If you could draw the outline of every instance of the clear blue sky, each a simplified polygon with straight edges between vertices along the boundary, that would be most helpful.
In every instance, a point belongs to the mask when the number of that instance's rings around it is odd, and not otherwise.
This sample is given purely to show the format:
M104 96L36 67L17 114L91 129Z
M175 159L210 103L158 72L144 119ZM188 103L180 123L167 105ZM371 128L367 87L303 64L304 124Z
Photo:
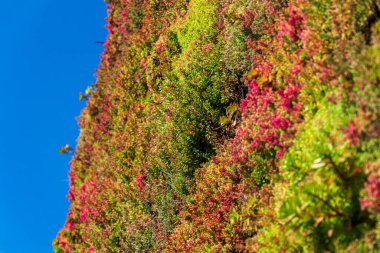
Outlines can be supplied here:
M85 106L85 102L78 102L79 93L96 80L94 74L100 60L100 56L103 50L102 45L96 44L95 41L104 41L106 37L105 21L106 11L104 0L2 0L0 7L0 47L1 51L0 56L0 253L46 253L53 252L51 243L59 229L63 226L68 210L69 203L66 198L68 183L69 156L59 156L59 147L67 143L75 147L79 132L75 118L80 114L80 110Z

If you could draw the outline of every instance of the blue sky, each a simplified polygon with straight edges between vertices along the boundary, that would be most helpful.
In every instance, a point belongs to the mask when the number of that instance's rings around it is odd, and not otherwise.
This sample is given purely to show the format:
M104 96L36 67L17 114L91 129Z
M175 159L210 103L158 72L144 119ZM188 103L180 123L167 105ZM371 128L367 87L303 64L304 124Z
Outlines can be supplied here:
M59 156L59 147L67 143L74 146L79 133L75 118L86 103L78 101L79 92L84 91L88 85L95 81L94 73L98 65L103 48L94 41L104 41L106 37L105 21L106 13L105 3L101 0L23 0L13 1L1 1L0 13L0 27L1 31L0 44L0 206L0 253L38 253L53 252L51 243L65 220L69 204L66 198L68 183L69 156Z

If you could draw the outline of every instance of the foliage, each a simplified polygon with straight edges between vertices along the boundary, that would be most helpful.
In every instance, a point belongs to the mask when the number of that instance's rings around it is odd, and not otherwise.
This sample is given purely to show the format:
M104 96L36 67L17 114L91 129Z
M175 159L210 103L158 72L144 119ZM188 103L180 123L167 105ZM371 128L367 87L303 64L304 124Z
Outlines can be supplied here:
M87 105L78 120L81 130L76 149L61 147L61 153L72 153L69 198L71 204L66 222L53 243L54 249L57 253L81 252L378 252L380 242L380 106L380 2L371 0L323 0L319 1L295 0L171 0L167 1L145 0L110 0L107 5L109 34L97 73L97 82L79 96Z

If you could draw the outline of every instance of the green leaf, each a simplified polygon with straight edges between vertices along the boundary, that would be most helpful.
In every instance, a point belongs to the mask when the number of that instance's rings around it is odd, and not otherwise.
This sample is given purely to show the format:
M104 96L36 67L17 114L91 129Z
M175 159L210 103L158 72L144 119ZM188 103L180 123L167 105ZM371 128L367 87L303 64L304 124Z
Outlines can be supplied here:
M225 125L229 122L229 118L225 117L227 116L223 116L219 119L219 123L223 126Z
M81 101L87 98L86 95L85 95L81 92L79 95L79 100Z
M226 110L227 114L227 117L231 120L234 115L238 109L237 105L231 105L229 106L228 106Z
M230 215L230 222L233 226L235 224L238 219L238 214L235 209L233 209Z

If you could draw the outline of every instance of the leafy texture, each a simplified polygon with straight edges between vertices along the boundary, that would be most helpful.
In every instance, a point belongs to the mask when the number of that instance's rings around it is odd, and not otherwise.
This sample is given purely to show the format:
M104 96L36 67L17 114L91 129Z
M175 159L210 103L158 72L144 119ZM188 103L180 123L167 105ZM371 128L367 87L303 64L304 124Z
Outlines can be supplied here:
M76 149L61 151L72 154L69 197L71 204L66 222L53 243L56 253L85 252L380 252L380 116L380 2L375 0L322 0L318 1L296 0L225 0L221 1L207 0L110 0L108 4L108 36L95 82L79 97L88 104L78 120L81 130Z

